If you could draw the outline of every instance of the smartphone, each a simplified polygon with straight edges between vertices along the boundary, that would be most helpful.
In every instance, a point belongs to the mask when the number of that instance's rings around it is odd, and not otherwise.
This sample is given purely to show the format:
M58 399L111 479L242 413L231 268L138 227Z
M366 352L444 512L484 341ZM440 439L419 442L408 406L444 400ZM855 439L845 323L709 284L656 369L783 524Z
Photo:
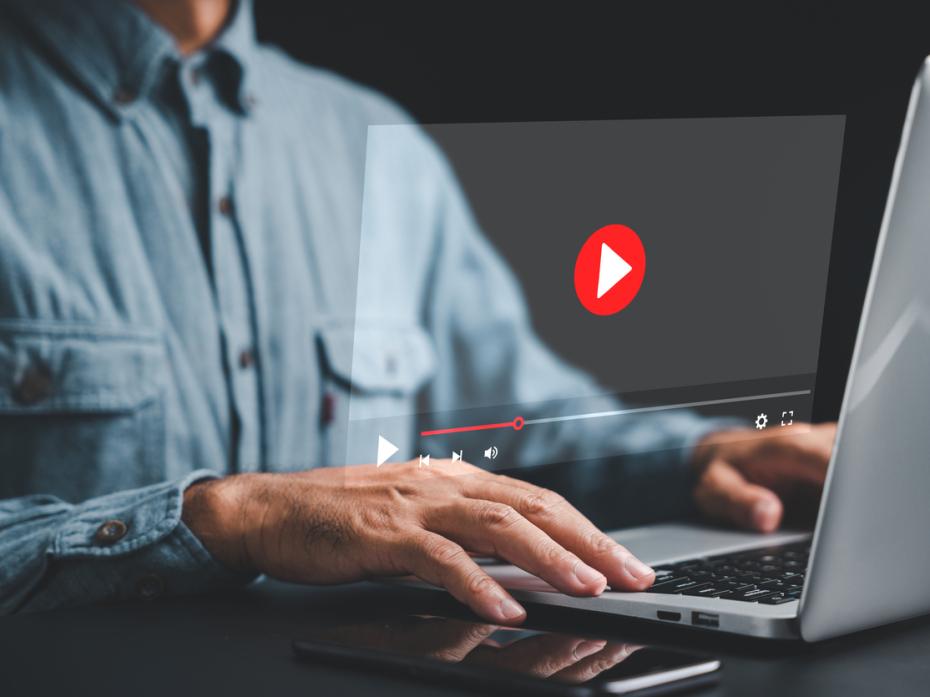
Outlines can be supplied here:
M652 646L545 631L503 627L456 619L419 615L387 620L338 624L317 628L311 637L292 642L298 658L319 663L404 675L423 680L495 692L561 696L616 695L654 695L695 688L716 682L722 664L712 657Z

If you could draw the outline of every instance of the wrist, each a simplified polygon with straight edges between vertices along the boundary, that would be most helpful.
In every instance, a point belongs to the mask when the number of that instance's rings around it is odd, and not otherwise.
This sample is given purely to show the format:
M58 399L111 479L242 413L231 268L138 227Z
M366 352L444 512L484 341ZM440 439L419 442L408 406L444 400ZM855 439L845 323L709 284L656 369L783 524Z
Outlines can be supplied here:
M191 485L183 492L182 521L217 561L231 570L249 572L255 571L247 552L244 533L248 526L246 520L248 513L245 503L247 499L243 491L245 484L244 477L234 476L225 478L202 480Z
M691 470L698 475L702 473L713 458L717 446L716 439L718 432L713 432L703 437L693 446L690 459Z

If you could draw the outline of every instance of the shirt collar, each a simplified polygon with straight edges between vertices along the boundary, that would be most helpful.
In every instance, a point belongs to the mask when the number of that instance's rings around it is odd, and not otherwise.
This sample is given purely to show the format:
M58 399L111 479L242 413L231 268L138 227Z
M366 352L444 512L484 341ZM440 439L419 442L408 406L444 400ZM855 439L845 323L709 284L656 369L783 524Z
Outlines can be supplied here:
M149 94L167 64L181 59L172 37L134 5L125 0L0 0L11 5L27 24L32 33L105 109L118 118L130 115L136 103ZM256 46L251 0L238 0L233 16L220 35L204 52L221 54L233 65L232 76L234 83L230 93L237 111L247 114L254 102L251 91L254 80L252 66Z
M233 81L231 96L233 103L241 113L249 113L255 105L255 55L257 46L252 5L252 0L238 0L233 16L223 31L207 50L227 56L233 68Z

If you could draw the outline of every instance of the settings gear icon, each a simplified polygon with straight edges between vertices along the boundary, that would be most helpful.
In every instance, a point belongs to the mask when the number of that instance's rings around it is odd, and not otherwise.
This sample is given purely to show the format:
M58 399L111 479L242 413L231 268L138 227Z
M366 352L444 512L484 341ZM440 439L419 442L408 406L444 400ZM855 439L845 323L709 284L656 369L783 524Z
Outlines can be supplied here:
M768 416L764 413L760 413L755 419L755 428L758 430L762 430L766 428L768 424Z

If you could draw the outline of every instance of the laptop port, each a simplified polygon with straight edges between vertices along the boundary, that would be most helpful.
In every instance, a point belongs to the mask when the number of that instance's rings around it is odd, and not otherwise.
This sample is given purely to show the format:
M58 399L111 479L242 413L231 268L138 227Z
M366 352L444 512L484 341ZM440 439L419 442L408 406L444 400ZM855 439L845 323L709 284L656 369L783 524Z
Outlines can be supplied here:
M718 628L719 626L719 615L715 614L695 611L696 612L692 612L691 623L695 626Z
M661 610L657 610L657 615L658 619L662 620L673 621L681 621L681 613Z

